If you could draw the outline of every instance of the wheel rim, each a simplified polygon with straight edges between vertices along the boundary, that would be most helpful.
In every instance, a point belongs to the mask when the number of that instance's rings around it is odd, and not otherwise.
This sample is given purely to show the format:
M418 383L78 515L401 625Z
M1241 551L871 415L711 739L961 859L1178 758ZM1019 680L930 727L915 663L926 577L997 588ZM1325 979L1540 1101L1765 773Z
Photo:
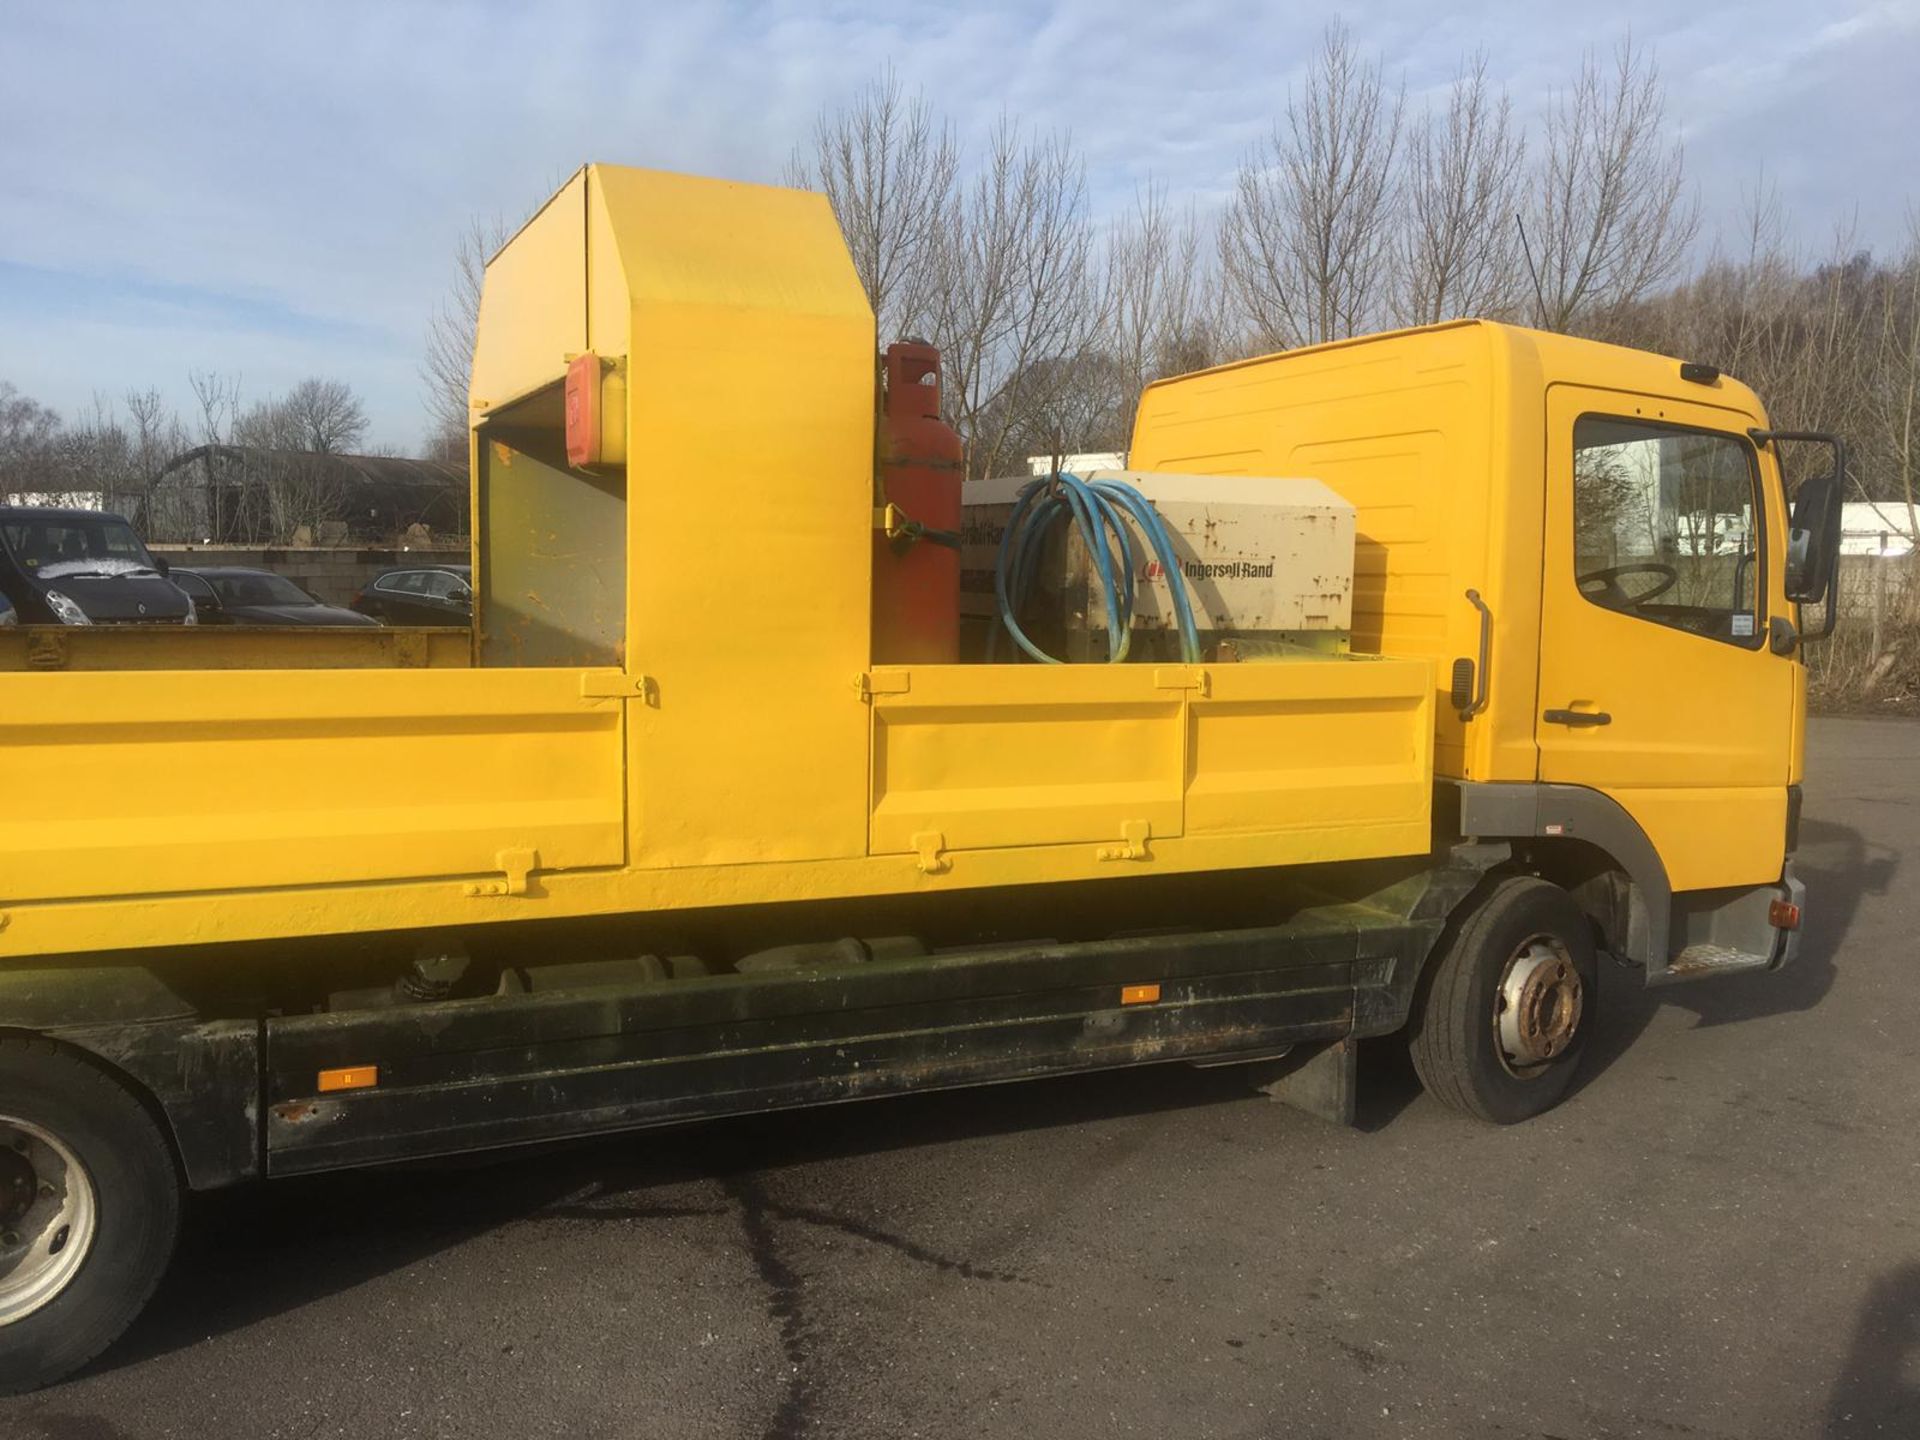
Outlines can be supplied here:
M93 1182L84 1165L67 1145L41 1127L15 1117L0 1115L0 1327L24 1319L54 1300L75 1277L87 1257L97 1231L97 1207Z
M1495 992L1493 1024L1496 1051L1505 1070L1519 1078L1532 1078L1566 1055L1579 1029L1585 1005L1584 982L1565 944L1552 935L1537 934L1524 941L1507 961Z

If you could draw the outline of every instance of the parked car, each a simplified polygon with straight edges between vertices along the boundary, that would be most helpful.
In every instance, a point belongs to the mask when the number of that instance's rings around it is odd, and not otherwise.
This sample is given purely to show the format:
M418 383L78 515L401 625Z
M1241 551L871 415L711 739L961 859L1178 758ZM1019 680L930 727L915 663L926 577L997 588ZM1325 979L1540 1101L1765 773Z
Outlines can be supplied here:
M407 626L469 626L472 621L472 593L469 565L449 565L396 569L382 573L352 601L352 609L388 624Z
M368 616L343 607L325 604L286 577L267 571L237 567L174 567L169 577L193 599L202 624L286 626L371 626L379 623Z
M154 559L122 516L64 507L0 507L0 590L12 603L21 624L88 625L106 623L197 624L193 605L184 592L168 580L166 562Z

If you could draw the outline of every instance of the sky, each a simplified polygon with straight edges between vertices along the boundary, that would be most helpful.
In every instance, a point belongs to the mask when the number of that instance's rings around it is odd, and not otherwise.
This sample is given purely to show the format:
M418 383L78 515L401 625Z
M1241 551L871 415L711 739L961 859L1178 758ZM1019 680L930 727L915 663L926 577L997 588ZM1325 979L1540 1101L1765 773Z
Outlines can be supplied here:
M1391 0L1343 10L1245 0L1064 0L1060 3L680 3L448 4L339 0L323 5L0 2L0 379L69 415L150 385L184 408L192 371L235 375L253 400L315 374L349 381L367 404L373 443L413 450L423 441L422 333L450 280L456 239L475 217L521 218L583 161L605 161L771 182L823 107L841 103L888 65L952 118L963 137L979 137L1003 110L1036 127L1069 129L1085 156L1096 215L1119 213L1148 179L1207 205L1223 195L1246 148L1270 128L1329 22L1340 17L1419 108L1441 94L1463 55L1481 46L1522 117L1533 117L1576 72L1583 46L1611 47L1627 29L1657 56L1710 234L1733 221L1762 174L1779 189L1796 241L1817 252L1847 223L1863 248L1891 249L1920 190L1920 0L1809 5L1800 0L1623 0L1600 5L1431 3Z

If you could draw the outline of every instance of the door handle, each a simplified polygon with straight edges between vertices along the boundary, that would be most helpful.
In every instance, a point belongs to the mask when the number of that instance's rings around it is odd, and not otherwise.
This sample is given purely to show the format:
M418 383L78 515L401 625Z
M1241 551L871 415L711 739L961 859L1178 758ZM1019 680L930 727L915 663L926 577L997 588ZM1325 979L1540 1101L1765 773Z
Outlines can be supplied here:
M1580 711L1569 709L1549 709L1543 712L1543 721L1577 728L1582 727L1604 726L1611 723L1611 714L1603 711Z

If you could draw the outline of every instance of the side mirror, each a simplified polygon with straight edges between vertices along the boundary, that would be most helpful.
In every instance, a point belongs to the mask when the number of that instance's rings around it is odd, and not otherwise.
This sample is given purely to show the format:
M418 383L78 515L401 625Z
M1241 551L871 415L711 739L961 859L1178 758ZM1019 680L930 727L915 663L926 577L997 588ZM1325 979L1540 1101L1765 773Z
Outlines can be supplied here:
M1837 474L1830 472L1805 480L1796 496L1791 512L1785 580L1786 596L1801 604L1818 604L1827 597L1837 564L1840 535L1842 492Z
M1848 475L1846 445L1837 433L1808 431L1771 431L1755 429L1748 433L1757 446L1778 446L1783 442L1813 443L1829 449L1832 460L1831 469L1802 483L1790 514L1784 587L1787 598L1805 606L1828 601L1821 628L1803 635L1802 640L1819 639L1831 633L1837 618L1837 573L1842 534L1843 503Z
M155 570L164 578L169 577L171 572L170 562L163 557L153 556Z

